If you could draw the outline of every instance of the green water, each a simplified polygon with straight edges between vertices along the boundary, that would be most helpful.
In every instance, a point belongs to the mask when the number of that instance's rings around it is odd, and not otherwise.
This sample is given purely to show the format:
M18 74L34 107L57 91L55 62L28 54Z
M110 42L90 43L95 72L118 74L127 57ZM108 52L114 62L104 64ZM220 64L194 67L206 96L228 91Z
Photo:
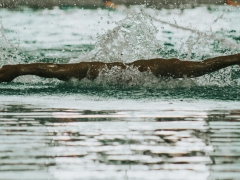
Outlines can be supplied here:
M96 95L96 96L108 98L127 99L161 99L166 100L177 99L181 100L185 99L206 100L225 100L240 101L240 91L239 87L234 88L230 86L221 87L215 86L210 86L204 87L200 86L190 87L180 87L157 89L148 88L132 87L134 88L128 87L117 86L103 87L93 86L87 87L83 84L77 87L71 84L64 83L59 85L45 84L31 85L15 84L11 85L6 85L1 88L1 95L9 96L14 95L28 96L35 95L43 96L50 95L57 95L62 96L70 94L72 95L76 94L80 94L88 96Z

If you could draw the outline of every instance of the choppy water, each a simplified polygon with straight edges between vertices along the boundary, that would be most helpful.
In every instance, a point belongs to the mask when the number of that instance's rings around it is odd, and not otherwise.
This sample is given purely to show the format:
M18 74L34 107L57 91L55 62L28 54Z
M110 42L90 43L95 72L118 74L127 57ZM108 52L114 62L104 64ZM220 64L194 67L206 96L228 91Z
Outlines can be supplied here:
M61 99L57 96L50 99L46 97L25 99L15 96L10 100L2 97L6 102L0 106L0 135L1 139L0 154L0 179L65 179L85 179L139 179L190 179L238 179L240 174L239 163L239 130L240 110L235 108L239 103L223 102L199 101L196 105L196 101L140 101L111 99L107 101L103 99L93 100L83 96L65 97Z
M239 67L233 66L200 78L172 80L158 79L149 74L141 74L132 69L123 71L120 78L114 71L103 74L94 81L85 80L81 82L74 80L67 82L61 82L57 80L26 76L18 78L13 82L0 84L0 179L69 179L112 179L136 180L157 179L197 179L201 180L210 179L239 179L240 175L239 143L240 97L240 72ZM0 8L0 14L3 27L0 42L0 65L12 63L48 62L69 63L83 60L116 61L127 62L142 58L163 57L163 58L178 57L182 59L201 60L210 57L240 52L239 44L240 40L239 8L220 6L202 7L180 10L176 9L158 10L136 6L128 8L122 6L115 10L99 9L94 10L73 8L68 9L36 10L25 8L8 10Z

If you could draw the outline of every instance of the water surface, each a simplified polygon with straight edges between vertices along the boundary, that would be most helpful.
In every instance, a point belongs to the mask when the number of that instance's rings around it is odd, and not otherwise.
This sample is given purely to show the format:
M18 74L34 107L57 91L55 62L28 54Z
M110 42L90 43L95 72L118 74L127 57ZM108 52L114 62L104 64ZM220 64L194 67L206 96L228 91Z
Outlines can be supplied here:
M133 69L121 72L121 76L114 72L103 74L94 81L84 80L80 82L73 79L69 82L63 82L52 79L45 79L32 76L26 76L20 77L10 83L0 83L0 180L38 179L71 180L75 179L144 180L154 179L175 180L239 179L240 175L239 138L240 102L240 73L238 66L233 66L200 78L190 79L159 79L150 74L141 74ZM120 6L116 10L68 8L64 9L55 8L51 10L22 8L11 10L1 9L0 14L3 26L0 41L0 65L18 63L45 62L65 63L78 62L83 60L108 62L113 61L129 62L139 59L146 59L156 57L170 58L177 57L183 60L193 60L198 61L211 57L229 54L239 53L239 39L240 35L239 16L239 8L224 6L213 6L188 9L154 9L137 6L128 7Z
M59 97L42 97L39 101L37 97L27 99L16 96L9 100L2 98L6 101L0 108L0 134L1 138L0 157L0 179L56 179L154 179L239 179L239 129L240 111L233 107L240 107L238 102L200 101L197 104L194 100L182 101L159 101L123 100L111 99L107 100L90 98L85 96L71 97L64 97L60 101Z

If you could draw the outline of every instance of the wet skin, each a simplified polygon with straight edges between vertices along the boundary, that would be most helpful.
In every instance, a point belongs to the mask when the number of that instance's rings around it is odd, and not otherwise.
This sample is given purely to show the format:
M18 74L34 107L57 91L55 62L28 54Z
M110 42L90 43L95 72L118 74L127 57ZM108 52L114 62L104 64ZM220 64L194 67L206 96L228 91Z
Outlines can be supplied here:
M146 60L138 60L131 63L126 63L126 64L119 62L108 63L98 62L83 62L71 64L64 64L42 63L23 64L9 65L4 65L0 70L0 82L10 82L14 79L19 76L26 75L36 75L41 77L50 78L56 78L60 80L67 81L72 78L80 79L87 78L93 80L98 76L100 71L114 68L125 69L128 67L132 67L137 68L140 72L144 72L148 71L158 77L180 78L187 77L198 77L218 70L232 65L240 65L240 54L234 54L236 55L221 56L205 60L200 62L188 61L182 61L178 59L161 59L161 58Z

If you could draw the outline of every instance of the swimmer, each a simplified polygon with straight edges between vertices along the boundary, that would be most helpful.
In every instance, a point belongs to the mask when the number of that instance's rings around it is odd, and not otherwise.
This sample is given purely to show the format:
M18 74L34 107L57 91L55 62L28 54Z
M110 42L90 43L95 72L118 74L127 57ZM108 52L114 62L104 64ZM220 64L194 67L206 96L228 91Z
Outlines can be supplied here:
M182 61L176 58L170 59L163 59L159 58L147 60L138 60L131 63L111 62L113 63L95 62L83 62L68 64L39 63L26 64L6 65L2 66L0 70L0 82L10 82L14 79L19 76L26 75L34 75L46 78L56 78L60 80L67 81L72 78L81 79L85 78L93 80L97 77L100 72L115 67L121 69L125 69L129 67L137 68L140 72L150 72L157 77L178 78L188 77L192 78L201 76L218 70L229 66L236 65L240 65L240 53L238 54L225 56L221 56L204 60L200 62L188 61Z

